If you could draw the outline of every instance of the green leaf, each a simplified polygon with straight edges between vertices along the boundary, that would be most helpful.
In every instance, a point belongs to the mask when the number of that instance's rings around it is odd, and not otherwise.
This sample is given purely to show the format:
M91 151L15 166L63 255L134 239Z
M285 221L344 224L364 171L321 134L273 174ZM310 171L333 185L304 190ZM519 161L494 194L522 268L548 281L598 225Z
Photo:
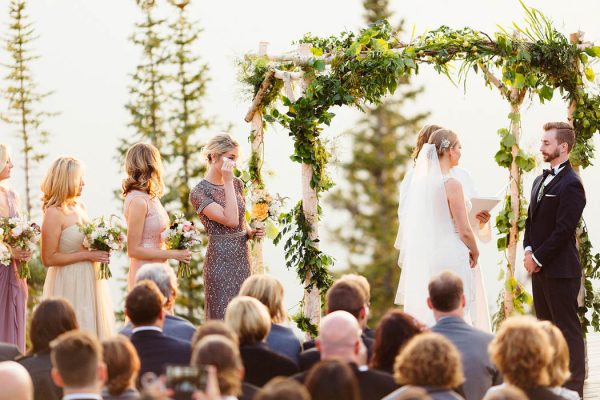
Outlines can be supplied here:
M595 76L595 74L593 70L589 67L588 66L585 70L585 75L589 82L594 82Z
M323 54L323 50L321 48L313 47L312 47L310 51L316 57L322 56Z
M600 46L593 46L593 47L585 49L585 51L589 56L596 57L600 57Z
M540 102L541 100L542 104L544 100L551 100L553 96L554 91L551 87L544 85L539 91Z
M522 89L525 85L526 80L524 75L519 73L516 73L514 78L512 86L518 89Z
M271 240L274 240L277 236L279 233L279 231L277 227L270 218L266 220L265 225L265 236Z
M507 247L507 238L505 235L504 237L498 238L497 241L497 247L499 251L505 250Z
M325 69L325 62L322 60L315 60L313 64L314 69L320 72L324 71Z
M520 122L521 118L521 116L519 112L514 113L512 112L508 114L508 118L512 121L510 122L516 123ZM508 133L508 130L507 131Z
M516 138L511 134L507 134L502 140L502 145L509 148L516 144Z

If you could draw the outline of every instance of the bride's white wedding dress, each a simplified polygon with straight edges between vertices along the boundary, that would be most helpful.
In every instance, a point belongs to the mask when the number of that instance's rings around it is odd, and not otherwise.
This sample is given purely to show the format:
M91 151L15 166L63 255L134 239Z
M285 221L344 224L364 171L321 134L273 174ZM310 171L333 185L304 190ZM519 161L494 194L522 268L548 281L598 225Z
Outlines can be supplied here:
M451 215L445 190L445 182L452 177L442 175L435 146L427 143L421 151L414 168L408 192L403 195L403 201L400 225L402 230L400 241L402 271L395 303L404 305L404 311L431 326L435 323L432 311L427 307L428 284L431 277L444 271L451 271L462 277L466 301L465 312L465 320L480 329L490 332L490 322L482 276L479 267L470 268L469 249L460 238ZM470 210L471 204L467 199L465 207Z

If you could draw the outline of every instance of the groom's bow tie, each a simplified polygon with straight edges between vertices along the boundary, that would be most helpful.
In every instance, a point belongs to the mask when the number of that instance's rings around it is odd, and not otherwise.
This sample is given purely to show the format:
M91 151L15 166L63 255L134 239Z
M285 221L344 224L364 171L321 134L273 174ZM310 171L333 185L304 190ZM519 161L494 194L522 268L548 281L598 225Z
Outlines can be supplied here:
M549 175L555 176L554 175L556 174L554 168L549 168L551 169L544 169L543 171L543 175L542 179L544 179Z

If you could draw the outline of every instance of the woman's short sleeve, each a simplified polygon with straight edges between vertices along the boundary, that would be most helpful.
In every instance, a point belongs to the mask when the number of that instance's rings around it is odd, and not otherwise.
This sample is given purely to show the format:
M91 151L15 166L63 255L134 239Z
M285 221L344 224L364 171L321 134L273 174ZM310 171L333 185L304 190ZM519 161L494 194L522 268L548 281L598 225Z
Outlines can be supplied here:
M204 187L199 183L197 186L193 188L190 194L190 202L199 215L204 209L208 205L215 201L212 195L208 189Z

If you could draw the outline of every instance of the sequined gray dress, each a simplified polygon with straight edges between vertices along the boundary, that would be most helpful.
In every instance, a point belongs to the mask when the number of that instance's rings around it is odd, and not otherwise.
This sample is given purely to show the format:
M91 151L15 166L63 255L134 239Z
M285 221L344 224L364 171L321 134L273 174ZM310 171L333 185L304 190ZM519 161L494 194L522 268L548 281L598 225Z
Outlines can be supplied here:
M208 218L202 213L203 209L211 203L215 202L224 207L225 203L225 193L222 185L215 185L204 179L191 190L190 201L197 213L208 234L208 245L204 265L205 313L206 319L224 319L225 310L230 300L237 295L242 284L250 274L250 256L245 227L245 201L242 181L234 177L234 185L237 197L239 220L238 227L230 228Z

